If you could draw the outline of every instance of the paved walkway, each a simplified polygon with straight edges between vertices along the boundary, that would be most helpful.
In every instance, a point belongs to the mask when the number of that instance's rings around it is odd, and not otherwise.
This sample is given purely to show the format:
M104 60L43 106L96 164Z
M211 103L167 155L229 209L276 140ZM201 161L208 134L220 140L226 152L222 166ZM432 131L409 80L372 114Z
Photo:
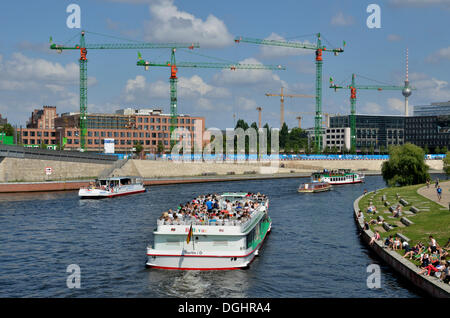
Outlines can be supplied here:
M449 208L450 198L450 181L446 181L442 182L439 184L442 189L442 196L440 201L438 201L437 190L436 192L435 184L435 180L433 180L428 189L425 185L425 187L423 187L418 190L418 194L419 194L433 201L434 201L444 207Z

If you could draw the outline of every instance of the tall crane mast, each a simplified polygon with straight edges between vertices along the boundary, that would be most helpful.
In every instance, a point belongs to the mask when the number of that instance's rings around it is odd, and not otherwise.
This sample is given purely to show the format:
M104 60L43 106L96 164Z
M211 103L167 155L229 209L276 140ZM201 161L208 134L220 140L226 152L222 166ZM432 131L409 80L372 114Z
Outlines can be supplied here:
M171 134L176 127L177 121L177 75L178 67L197 68L214 68L235 70L238 69L265 70L285 70L285 67L278 65L247 64L233 63L223 63L201 62L176 62L175 57L176 48L172 48L171 62L158 62L144 61L140 53L138 53L138 59L137 66L144 66L147 71L150 66L165 67L170 67L171 70L169 79L170 85L171 119L171 125L170 130Z
M333 80L330 76L330 88L332 88L336 91L339 89L345 88L350 90L350 95L351 111L350 120L351 140L351 144L352 150L356 150L356 104L357 96L356 98L357 89L372 90L376 90L380 91L387 90L399 90L401 91L405 89L405 86L385 85L356 85L356 75L352 73L352 79L351 84L347 85L341 86L334 84ZM411 91L416 89L412 87L409 87L409 82L408 87Z
M261 128L261 126L262 122L261 124L262 119L261 117L262 107L256 107L256 109L258 112L258 128Z
M285 121L284 120L284 98L287 97L293 98L295 97L312 98L316 97L314 95L296 94L284 94L283 89L283 87L281 87L281 93L279 94L275 94L267 93L264 95L269 96L279 96L280 98L280 129L281 129Z
M94 49L140 49L183 48L187 48L191 49L200 47L198 43L147 43L143 42L133 43L118 43L96 44L86 44L85 37L86 31L82 30L79 43L71 46L60 45L53 43L52 38L50 38L50 49L55 50L60 53L64 50L79 50L80 52L79 66L80 70L80 151L86 151L87 122L87 49Z
M238 43L242 42L263 45L278 46L296 48L315 50L316 56L315 60L316 66L316 95L315 136L315 150L317 153L321 151L323 143L321 122L322 120L322 65L323 63L322 52L330 52L336 55L340 53L344 52L343 48L336 48L330 49L323 45L321 39L321 33L316 34L317 39L316 44L293 42L278 40L266 40L239 36L235 38L235 42ZM345 40L342 45L345 46Z

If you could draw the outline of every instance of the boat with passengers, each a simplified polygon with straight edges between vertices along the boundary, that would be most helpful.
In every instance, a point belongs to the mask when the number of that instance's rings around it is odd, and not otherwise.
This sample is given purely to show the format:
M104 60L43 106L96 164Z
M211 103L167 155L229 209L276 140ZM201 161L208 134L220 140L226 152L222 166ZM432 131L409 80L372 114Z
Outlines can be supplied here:
M314 193L321 192L330 191L332 187L329 183L323 182L312 182L308 183L305 183L300 185L298 189L298 192L303 193Z
M204 195L179 206L176 212L170 210L163 213L157 222L157 226L153 233L154 237L153 246L147 246L147 267L155 268L181 270L227 270L247 268L259 253L266 237L271 231L272 222L268 214L269 200L266 196L258 193L236 192Z
M314 183L315 181L320 182L324 182L328 183L332 185L351 184L356 183L361 183L365 181L365 176L359 173L353 172L349 169L345 169L331 170L323 169L325 170L319 172L315 172L312 174L311 179Z
M108 198L132 194L141 193L147 191L143 184L143 181L141 177L108 177L106 178L100 178L90 183L88 187L83 187L79 189L79 196L81 199Z

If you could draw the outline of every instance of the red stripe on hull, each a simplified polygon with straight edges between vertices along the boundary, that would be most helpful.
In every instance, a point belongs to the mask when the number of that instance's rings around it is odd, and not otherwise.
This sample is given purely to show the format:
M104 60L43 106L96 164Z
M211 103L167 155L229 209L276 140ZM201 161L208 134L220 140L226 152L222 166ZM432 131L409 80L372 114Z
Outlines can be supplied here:
M247 267L241 267L219 268L190 268L172 267L154 266L150 265L146 265L146 267L173 270L233 270L247 268L249 267L256 257L254 254L252 258L249 262L246 266ZM253 251L246 255L242 256L216 256L194 255L169 255L151 254L147 254L147 256L164 256L168 257L172 256L177 257L183 256L194 257L235 257L245 257L255 252L258 248L262 247L263 244L267 235L271 233L271 225L270 225L268 230L267 230L263 239Z
M156 266L152 266L148 265L146 266L155 269L175 270L209 270L207 271L214 270L232 270L243 269L240 267L220 268L186 268L172 267Z

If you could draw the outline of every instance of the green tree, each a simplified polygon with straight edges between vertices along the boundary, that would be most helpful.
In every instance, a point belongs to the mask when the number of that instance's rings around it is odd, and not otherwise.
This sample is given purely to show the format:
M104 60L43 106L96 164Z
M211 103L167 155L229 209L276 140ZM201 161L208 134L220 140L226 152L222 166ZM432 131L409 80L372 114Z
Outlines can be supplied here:
M443 146L441 150L442 153L445 154L449 151L448 150L447 146Z
M164 153L164 146L162 142L163 141L159 141L157 147L157 154L159 154L159 155Z
M1 126L0 127L0 133L5 133L6 136L14 136L14 128L11 124L7 123Z
M427 153L428 155L430 151L429 150L426 144L423 149L425 156Z
M444 164L444 172L448 175L446 176L450 175L450 152L448 151L446 152L446 156L443 160Z
M434 150L435 155L436 154L440 154L441 152L441 148L440 150L439 146L436 146Z
M144 149L143 144L142 146L141 142L135 142L134 145L136 155L140 156L140 155Z
M370 155L374 155L374 147L372 144L369 149L369 153Z
M384 145L380 145L379 149L379 153L382 155L384 155L386 151L386 149Z
M410 143L407 143L402 146L392 146L389 150L389 160L384 162L382 166L382 177L389 186L403 186L424 183L430 178L428 172L428 167L425 163L424 152L421 148Z
M280 149L285 149L287 143L289 138L289 134L288 127L286 124L287 123L283 123L282 127L279 134L279 143Z

